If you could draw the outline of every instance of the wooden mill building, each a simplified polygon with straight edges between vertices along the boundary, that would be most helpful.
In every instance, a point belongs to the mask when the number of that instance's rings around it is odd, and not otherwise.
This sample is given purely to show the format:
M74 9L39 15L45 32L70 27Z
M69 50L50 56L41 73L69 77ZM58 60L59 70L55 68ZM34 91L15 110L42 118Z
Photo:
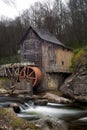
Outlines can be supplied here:
M42 86L43 86L50 89L58 89L58 88L62 83L66 75L69 74L69 68L71 60L73 53L72 49L68 48L62 43L52 34L48 32L41 29L37 29L30 26L26 32L24 36L21 41L20 51L21 57L21 62L31 62L35 63L35 66L39 67L41 70L43 74L43 81Z

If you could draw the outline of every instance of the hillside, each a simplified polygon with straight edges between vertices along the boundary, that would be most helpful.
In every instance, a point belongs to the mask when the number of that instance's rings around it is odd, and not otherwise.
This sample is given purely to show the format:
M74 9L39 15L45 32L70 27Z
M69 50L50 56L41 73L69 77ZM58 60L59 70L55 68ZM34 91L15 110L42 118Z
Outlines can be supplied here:
M65 82L61 87L62 88L60 88L63 93L63 94L76 100L82 102L87 102L87 46L81 49L76 53L75 54L72 61L72 65L71 68L73 69L73 73Z
M75 49L74 52L74 53L71 63L72 61L70 68L71 70L76 71L74 70L78 68L78 66L82 65L86 65L87 63L87 46L84 47L79 49Z

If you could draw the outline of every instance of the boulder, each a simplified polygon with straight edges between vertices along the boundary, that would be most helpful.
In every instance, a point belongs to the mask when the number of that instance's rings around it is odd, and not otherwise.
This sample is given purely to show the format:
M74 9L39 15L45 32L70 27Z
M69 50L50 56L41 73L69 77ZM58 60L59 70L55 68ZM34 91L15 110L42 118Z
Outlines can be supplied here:
M47 105L48 101L49 100L43 99L42 100L40 99L36 100L35 99L34 104L37 105L43 106Z
M0 94L6 94L7 92L7 90L2 88L0 88Z
M18 104L17 103L13 103L9 105L11 106L9 107L13 108L14 112L16 113L20 113L21 111L21 110Z
M0 96L8 96L8 91L6 89L0 88Z
M72 98L78 101L83 102L87 102L87 64L83 65L80 64L73 74L70 76L60 88L60 89L64 95Z
M58 96L54 94L48 93L47 93L42 97L45 98L49 101L47 102L58 103L62 103L66 104L67 103L71 103L72 101L66 98Z
M59 120L55 118L49 117L45 117L45 118L37 120L38 121L34 121L35 124L39 129L44 130L68 130L67 126L64 122Z

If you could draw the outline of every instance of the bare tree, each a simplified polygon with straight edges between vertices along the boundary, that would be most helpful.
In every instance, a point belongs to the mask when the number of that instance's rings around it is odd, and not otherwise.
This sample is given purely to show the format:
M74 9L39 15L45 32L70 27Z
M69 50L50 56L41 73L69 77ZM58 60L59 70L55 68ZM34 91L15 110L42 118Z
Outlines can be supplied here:
M71 40L73 44L73 45L78 46L78 45L83 46L87 44L87 32L86 34L87 26L87 0L69 0L69 4L68 5L70 13L71 21L71 26L72 30L71 28L72 31L69 33L72 35Z
M30 24L30 12L27 8L25 11L24 10L20 18L21 20L21 22L25 28L28 28Z
M6 4L11 6L15 6L15 0L1 0Z

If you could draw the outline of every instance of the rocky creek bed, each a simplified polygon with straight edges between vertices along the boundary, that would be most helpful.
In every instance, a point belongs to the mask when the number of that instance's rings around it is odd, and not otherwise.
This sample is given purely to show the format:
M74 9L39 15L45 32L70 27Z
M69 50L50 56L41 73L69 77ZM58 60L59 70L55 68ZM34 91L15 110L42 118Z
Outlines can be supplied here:
M69 98L71 99L66 99L66 98L51 94L52 93L45 93L45 94L40 96L34 95L31 96L33 97L26 96L26 101L30 99L33 100L36 105L40 105L42 106L47 104L47 102L59 103L68 104L72 102L79 102L83 104L83 105L87 105L87 64L83 65L81 64L80 63L74 73L70 76L60 88L64 96ZM82 124L78 124L78 122L74 124L75 123L68 123L68 124L65 122L56 118L57 117L47 117L43 119L41 119L34 121L29 121L19 118L15 112L11 109L13 108L0 108L0 129L3 130L38 130L87 130L87 128L86 121L84 125ZM13 91L13 89L8 90L0 88L0 95L3 96L15 96L19 98L23 103L25 100L25 96L22 95L26 94L26 91L21 91L17 90ZM84 109L83 110L84 112Z
M87 130L87 127L83 125L75 124L68 123L68 125L66 122L55 117L50 117L48 116L41 119L31 121L23 119L17 116L18 115L14 112L12 107L7 107L9 108L0 108L0 125L1 123L0 128L2 130L23 130L21 129L26 130ZM34 105L44 106L44 105L46 106L48 102L58 103L67 104L65 105L70 104L74 101L51 93L47 93L40 95L24 96L24 94L25 92L17 90L13 92L16 94L12 94L12 92L11 90L9 94L9 91L1 88L1 95L2 97L0 101L4 102L3 101L2 99L7 96L7 98L6 99L7 103L8 102L10 97L8 97L8 96L12 96L14 98L14 102L16 101L17 103L21 103L26 102L30 100L34 102L36 104ZM10 100L13 102L13 99L11 98ZM19 96L18 93L21 92L21 93Z
M65 123L55 118L56 119L52 118L50 118L48 117L49 118L40 119L36 121L28 121L20 118L14 113L12 109L8 108L10 109L4 108L0 108L0 130L67 130L67 127Z
M17 115L13 110L12 108L0 108L0 130L87 130L87 125L81 125L77 124L67 123L62 120L57 119L59 118L53 117L45 117L41 119L35 120L31 120L31 121L23 119L17 116Z

